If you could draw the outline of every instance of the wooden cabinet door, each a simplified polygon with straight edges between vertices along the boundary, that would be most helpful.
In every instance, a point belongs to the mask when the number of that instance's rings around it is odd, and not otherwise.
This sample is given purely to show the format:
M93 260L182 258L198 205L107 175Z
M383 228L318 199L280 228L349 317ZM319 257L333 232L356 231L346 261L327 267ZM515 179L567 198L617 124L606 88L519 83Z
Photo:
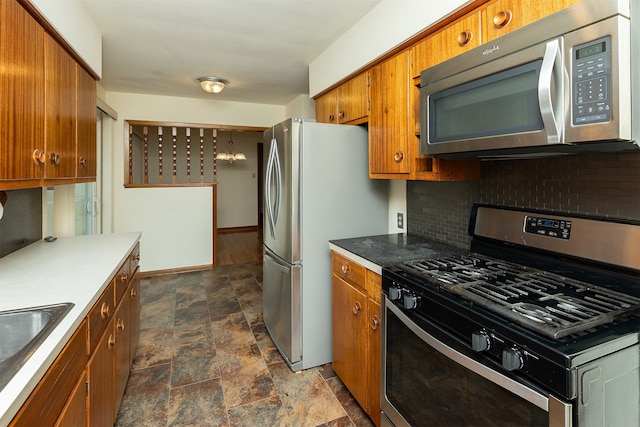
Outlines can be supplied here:
M315 100L315 104L316 122L321 123L326 123L333 124L338 123L337 118L337 89L335 89L323 95Z
M35 150L44 151L44 87L44 29L14 0L1 0L0 5L0 67L0 159L0 181L11 180L40 180L43 175L43 166L32 159ZM12 188L11 183L0 182L1 188Z
M76 63L60 45L49 35L45 33L45 142L46 146L45 179L59 179L74 178L76 173L75 157L76 149Z
M369 322L368 337L368 343L369 347L368 356L368 371L367 376L368 382L367 386L369 393L368 400L369 404L368 413L377 427L381 424L380 415L381 411L380 406L380 386L381 382L380 347L381 313L381 307L379 303L369 297L367 308L367 317Z
M96 178L96 157L97 153L96 136L96 82L92 76L85 70L80 65L76 65L77 71L77 130L76 169L76 177L81 178Z
M90 426L112 426L115 420L114 413L114 349L115 345L114 328L114 320L112 317L110 323L99 341L95 350L87 365L88 385L88 414Z
M367 351L367 330L368 326L366 310L367 299L366 295L333 273L332 278L332 319L333 366L334 370L361 406L367 408L367 382L366 378L368 362Z
M580 0L529 1L529 0L497 0L485 7L484 17L485 27L484 26L485 41L489 41L515 30L546 16L580 1Z
M412 77L419 77L421 72L425 69L458 55L479 45L482 43L481 22L481 12L478 11L466 16L440 31L427 37L413 47L412 70Z
M54 427L80 427L87 426L87 409L86 405L87 401L86 371L83 371L74 388L72 393L67 401L67 403L56 423Z
M363 118L368 115L368 73L364 72L354 77L337 88L337 114L338 122L342 124Z
M123 298L114 315L115 326L114 333L116 343L113 350L114 356L114 372L115 376L114 387L114 397L113 416L115 421L129 375L130 365L130 323L129 325L130 317L131 298ZM129 289L127 289L127 297L129 294Z
M372 68L370 72L371 80L370 92L369 131L369 169L370 175L383 174L410 174L409 127L409 51L405 51Z
M78 379L85 368L87 361L87 322L83 321L57 358L33 391L9 425L10 427L23 426L29 426L54 425L65 407L68 399L77 384Z
M140 302L140 281L139 268L136 268L132 277L129 294L130 302L130 325L129 329L130 335L129 366L131 366L135 357L139 341L140 319L140 313L141 309Z

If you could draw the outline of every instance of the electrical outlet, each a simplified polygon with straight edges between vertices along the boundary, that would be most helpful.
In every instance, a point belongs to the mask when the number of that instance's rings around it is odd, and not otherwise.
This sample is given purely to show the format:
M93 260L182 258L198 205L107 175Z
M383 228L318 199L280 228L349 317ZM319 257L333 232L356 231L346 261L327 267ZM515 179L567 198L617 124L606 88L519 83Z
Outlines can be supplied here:
M398 212L397 215L397 227L401 229L404 229L404 217L403 213Z

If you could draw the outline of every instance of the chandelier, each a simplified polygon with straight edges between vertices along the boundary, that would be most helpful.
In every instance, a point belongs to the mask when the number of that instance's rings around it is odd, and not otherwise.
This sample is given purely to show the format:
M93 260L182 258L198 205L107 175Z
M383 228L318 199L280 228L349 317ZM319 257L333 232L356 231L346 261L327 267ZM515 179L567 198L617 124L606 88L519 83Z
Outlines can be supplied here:
M237 160L246 160L245 154L241 152L233 152L233 146L232 133L230 130L229 148L228 152L221 152L216 155L216 160L228 161L230 164Z

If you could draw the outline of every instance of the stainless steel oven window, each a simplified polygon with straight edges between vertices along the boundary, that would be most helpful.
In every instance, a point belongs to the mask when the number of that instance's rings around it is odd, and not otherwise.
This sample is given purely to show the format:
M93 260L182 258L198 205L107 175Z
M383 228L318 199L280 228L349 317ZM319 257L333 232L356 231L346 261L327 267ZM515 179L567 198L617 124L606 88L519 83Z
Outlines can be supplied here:
M399 309L384 299L385 317L383 334L382 387L382 410L392 423L398 427L403 425L420 426L451 426L472 425L495 426L549 426L552 419L560 419L560 425L571 425L571 406L543 394L499 373L447 345L435 338L422 327L418 327ZM549 413L550 407L554 414Z

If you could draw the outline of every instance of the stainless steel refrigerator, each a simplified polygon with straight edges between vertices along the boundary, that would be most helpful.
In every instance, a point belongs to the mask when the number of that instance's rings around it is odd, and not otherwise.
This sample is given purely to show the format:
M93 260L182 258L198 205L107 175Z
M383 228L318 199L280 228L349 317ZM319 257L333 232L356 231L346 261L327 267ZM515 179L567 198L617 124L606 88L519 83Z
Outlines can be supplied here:
M297 371L332 362L331 321L331 263L328 240L386 233L388 229L388 185L386 181L368 179L368 146L366 129L358 126L323 124L293 118L278 124L264 132L264 223L263 314L266 327L273 341L293 371Z

